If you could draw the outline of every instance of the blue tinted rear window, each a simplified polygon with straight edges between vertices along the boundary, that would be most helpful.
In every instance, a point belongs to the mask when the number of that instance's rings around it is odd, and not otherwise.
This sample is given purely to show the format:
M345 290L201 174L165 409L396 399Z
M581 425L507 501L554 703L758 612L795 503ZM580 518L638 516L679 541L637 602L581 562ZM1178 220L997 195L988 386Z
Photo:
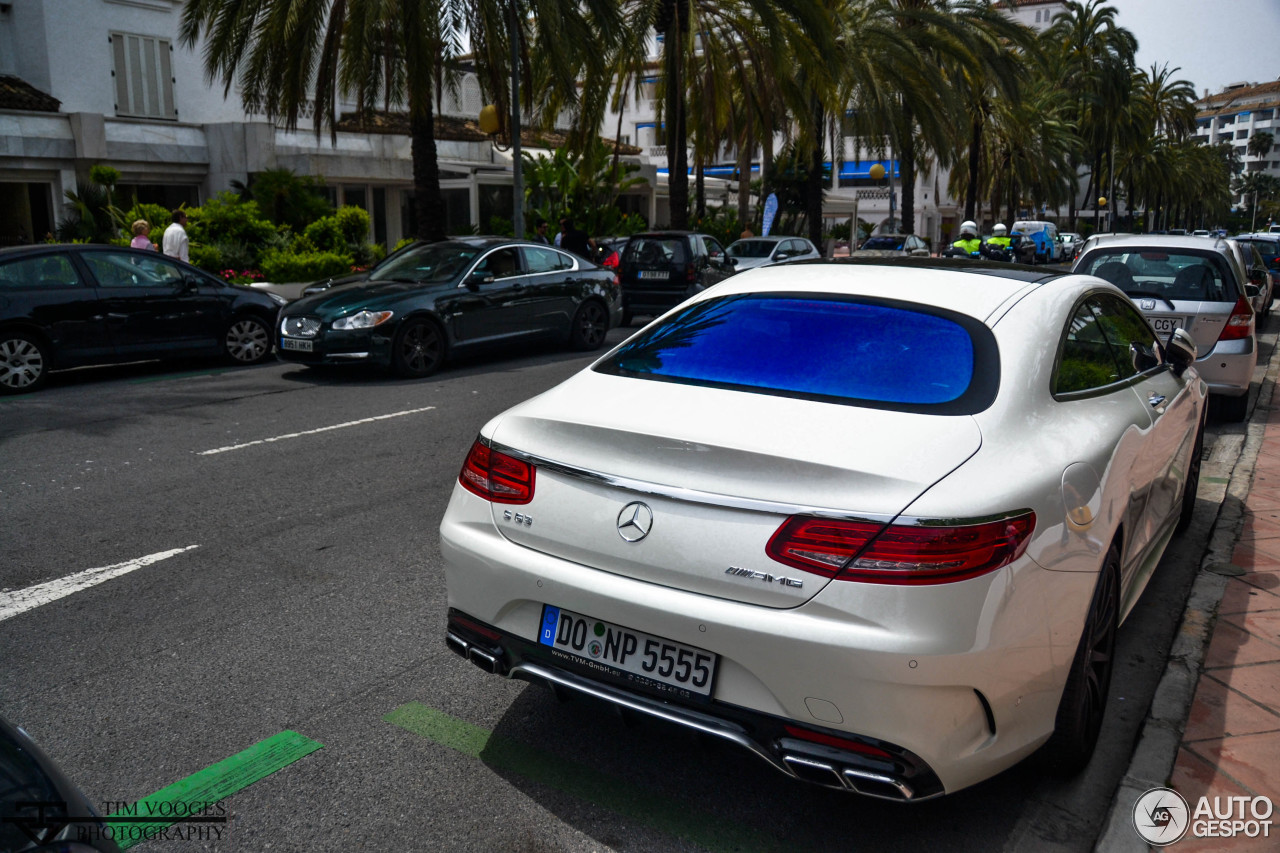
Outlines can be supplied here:
M989 404L998 371L990 332L977 321L918 305L814 295L751 294L697 303L630 341L595 369L604 373L888 408L977 411Z

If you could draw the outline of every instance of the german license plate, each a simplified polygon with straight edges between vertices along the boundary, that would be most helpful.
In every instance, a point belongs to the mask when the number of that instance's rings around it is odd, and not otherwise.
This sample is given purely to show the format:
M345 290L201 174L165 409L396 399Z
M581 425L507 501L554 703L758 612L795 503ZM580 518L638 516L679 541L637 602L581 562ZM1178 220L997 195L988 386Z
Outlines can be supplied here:
M1184 318L1178 317L1148 317L1148 321L1155 332L1161 336L1166 336L1171 333L1176 328L1186 328Z
M669 278L669 271L663 270L643 270L639 272L639 278L643 280L664 280Z
M539 643L552 649L553 654L566 656L582 666L609 671L640 686L675 693L686 691L704 696L710 695L717 658L714 654L670 640L626 628L545 604Z
M313 342L310 340L304 340L285 338L281 338L281 349L286 350L291 350L309 352L313 351Z

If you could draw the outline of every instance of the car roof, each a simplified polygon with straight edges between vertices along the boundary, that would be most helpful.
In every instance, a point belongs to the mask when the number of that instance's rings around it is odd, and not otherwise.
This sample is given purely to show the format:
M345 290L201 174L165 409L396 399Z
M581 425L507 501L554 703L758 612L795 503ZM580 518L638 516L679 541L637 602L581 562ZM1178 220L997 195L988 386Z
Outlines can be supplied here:
M1089 238L1090 244L1088 248L1092 251L1101 247L1113 248L1136 247L1167 248L1172 249L1179 248L1203 250L1208 247L1224 253L1232 251L1227 238L1215 237L1206 238L1189 235L1129 234L1098 234Z
M935 258L934 259L817 260L754 268L734 275L704 293L714 296L763 292L829 293L839 295L859 295L890 300L915 302L935 306L984 320L1011 297L1031 287L1062 277L1067 274L1007 264L955 261L948 263Z

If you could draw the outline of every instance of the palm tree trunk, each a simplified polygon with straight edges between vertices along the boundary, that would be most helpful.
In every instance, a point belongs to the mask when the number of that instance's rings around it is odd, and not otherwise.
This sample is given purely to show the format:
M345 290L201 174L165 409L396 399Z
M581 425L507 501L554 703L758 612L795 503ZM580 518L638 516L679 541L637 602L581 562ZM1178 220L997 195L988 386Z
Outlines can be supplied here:
M899 156L902 197L901 215L902 219L902 233L913 234L915 225L915 190L916 176L915 143L912 132L914 125L914 116L910 108L904 104L902 109L904 137Z
M411 109L410 128L414 186L414 203L416 218L416 236L420 239L431 241L446 239L446 229L443 198L441 192L432 106L428 97L421 111Z
M753 147L752 136L750 126L750 117L748 112L748 126L742 145L738 151L737 166L739 184L738 185L738 217L745 228L750 221L749 211L750 195L751 166Z
M812 102L812 116L813 148L806 182L805 207L808 226L809 239L817 246L822 246L823 172L823 155L826 120L824 109L815 98Z
M659 13L671 15L664 30L664 46L666 103L665 107L670 219L670 226L675 229L687 229L689 224L688 160L686 147L687 133L684 62L684 50L689 17L688 3L681 0L666 0L669 9Z
M700 152L695 152L695 201L696 217L699 223L706 217L705 180L703 159Z
M968 153L968 185L966 186L964 220L974 220L976 212L981 146L981 138L982 124L980 118L975 117L972 123L970 143Z

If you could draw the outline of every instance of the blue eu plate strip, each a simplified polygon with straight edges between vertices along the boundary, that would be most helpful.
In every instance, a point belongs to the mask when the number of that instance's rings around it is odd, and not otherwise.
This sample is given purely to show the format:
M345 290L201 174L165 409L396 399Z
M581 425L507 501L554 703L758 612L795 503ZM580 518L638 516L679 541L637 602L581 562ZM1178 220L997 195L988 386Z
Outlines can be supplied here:
M544 605L544 612L541 631L539 638L539 643L550 646L554 645L554 640L560 612L559 608L548 605Z

